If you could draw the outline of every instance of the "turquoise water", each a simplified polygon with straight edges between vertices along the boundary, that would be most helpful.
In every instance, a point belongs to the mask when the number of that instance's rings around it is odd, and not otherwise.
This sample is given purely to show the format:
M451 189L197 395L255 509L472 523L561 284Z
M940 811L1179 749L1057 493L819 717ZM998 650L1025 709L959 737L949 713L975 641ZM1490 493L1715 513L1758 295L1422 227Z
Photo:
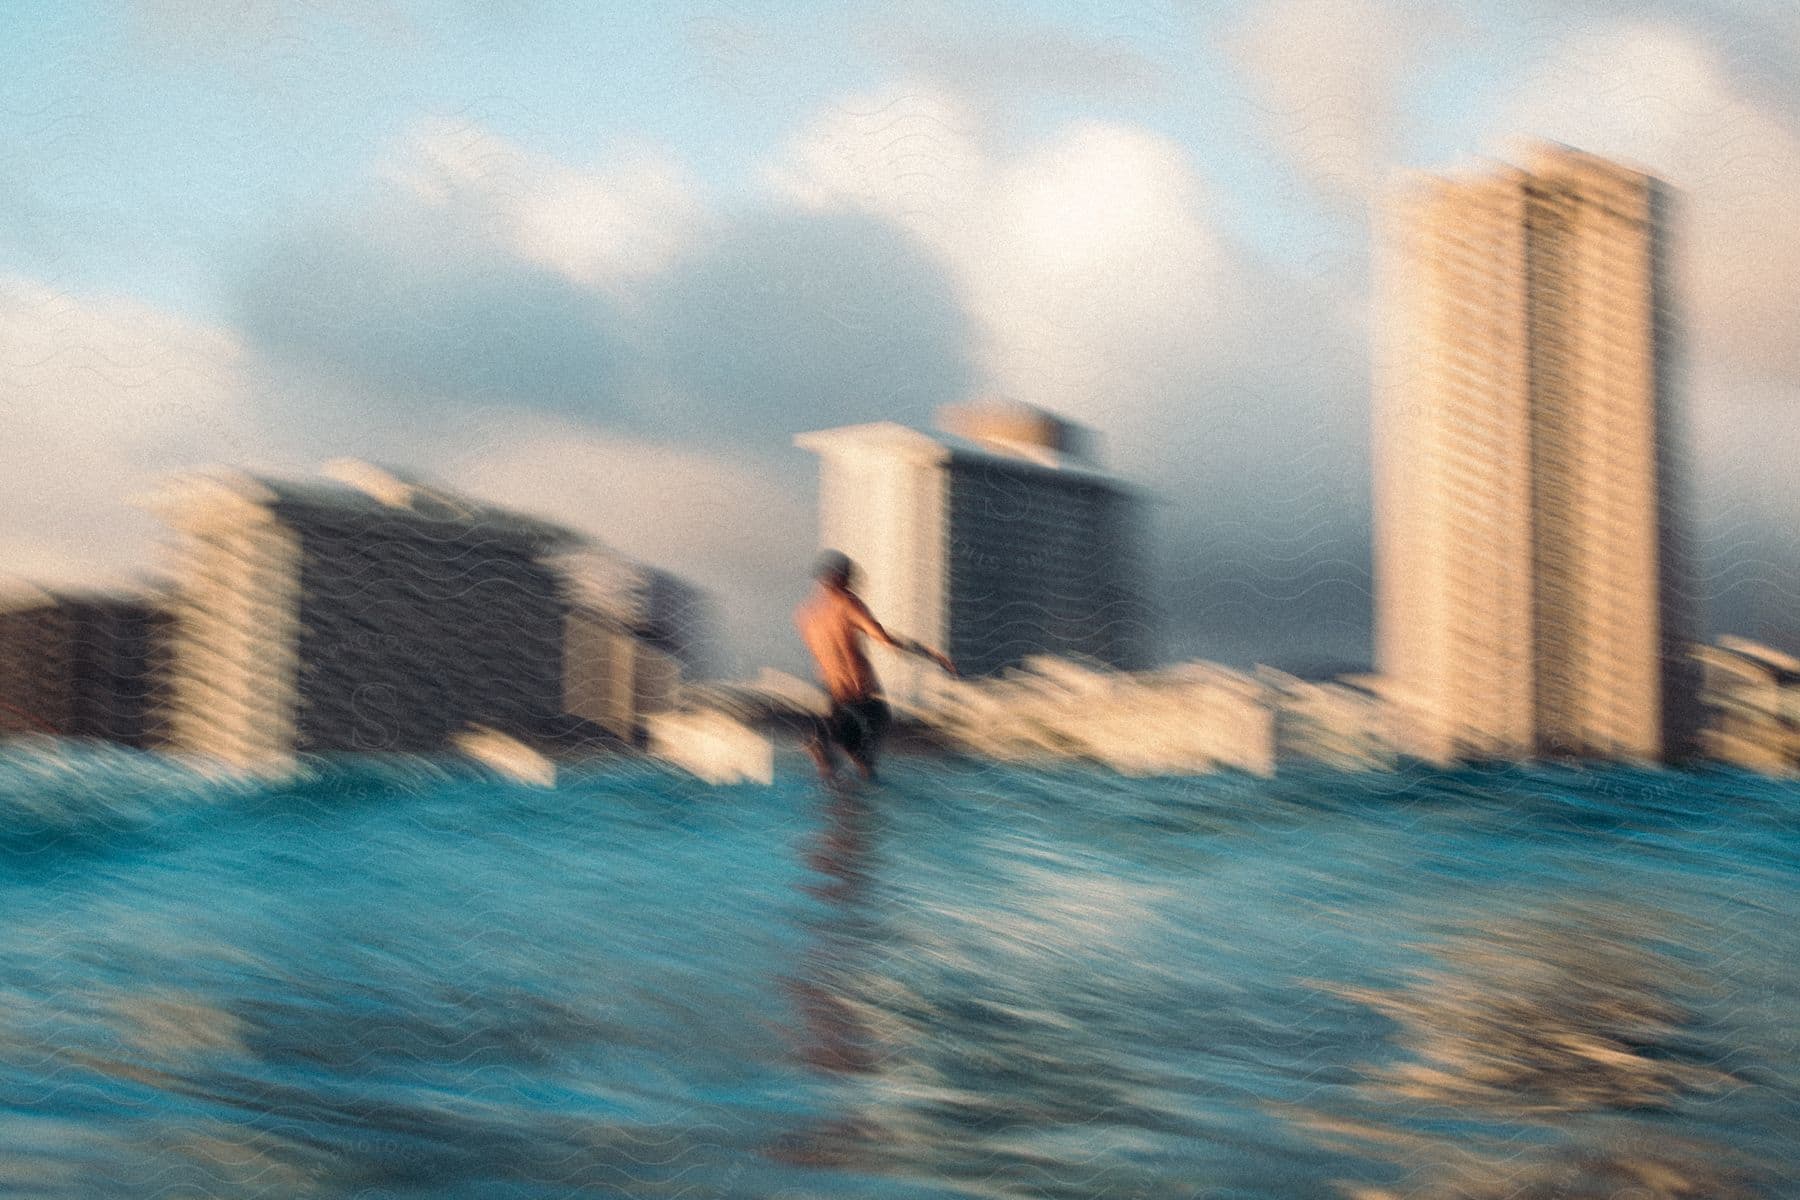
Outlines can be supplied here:
M20 749L0 754L0 1196L915 1197L1720 1197L1792 1195L1799 1124L1800 789L1746 775L1532 769L1150 780L899 759L876 790L827 795L789 760L776 787L712 788L640 763L597 768L548 792L502 784L455 766L338 762L282 787L214 784L121 751L57 762Z

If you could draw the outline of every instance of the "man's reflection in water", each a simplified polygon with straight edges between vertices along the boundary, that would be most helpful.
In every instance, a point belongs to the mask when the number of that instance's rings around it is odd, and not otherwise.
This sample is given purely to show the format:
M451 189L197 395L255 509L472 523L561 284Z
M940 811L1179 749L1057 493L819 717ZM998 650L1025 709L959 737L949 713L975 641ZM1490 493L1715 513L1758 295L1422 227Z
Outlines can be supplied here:
M828 906L818 943L806 959L799 977L786 985L800 1018L798 1058L812 1068L832 1076L864 1076L876 1073L881 1059L873 1037L846 991L858 954L867 948L868 919L863 907L869 890L874 813L858 785L841 785L827 788L823 827L806 860L823 879L804 886ZM782 1162L812 1165L843 1165L866 1157L872 1132L867 1122L848 1116L785 1136L770 1149L771 1156Z
M827 880L807 885L807 890L827 903L833 911L825 937L811 957L813 970L790 986L803 1017L806 1034L801 1056L820 1070L861 1074L873 1071L877 1063L866 1031L858 1026L855 1014L841 986L853 950L862 942L859 906L867 891L872 814L865 798L849 788L834 789L825 809L826 823L807 862Z

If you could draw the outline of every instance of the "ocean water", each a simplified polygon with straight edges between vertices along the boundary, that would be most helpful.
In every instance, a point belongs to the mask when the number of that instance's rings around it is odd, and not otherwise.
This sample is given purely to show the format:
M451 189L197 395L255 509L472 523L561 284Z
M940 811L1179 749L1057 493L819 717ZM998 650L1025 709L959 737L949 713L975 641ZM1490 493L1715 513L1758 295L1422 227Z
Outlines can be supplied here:
M457 765L338 760L282 786L214 783L124 752L44 753L13 748L0 766L0 1195L40 1197L1027 1197L1547 1200L1794 1196L1800 1136L1800 789L1743 774L1523 768L1151 780L900 758L878 788L827 793L792 758L773 787L709 787L645 763L596 766L548 791L504 784Z

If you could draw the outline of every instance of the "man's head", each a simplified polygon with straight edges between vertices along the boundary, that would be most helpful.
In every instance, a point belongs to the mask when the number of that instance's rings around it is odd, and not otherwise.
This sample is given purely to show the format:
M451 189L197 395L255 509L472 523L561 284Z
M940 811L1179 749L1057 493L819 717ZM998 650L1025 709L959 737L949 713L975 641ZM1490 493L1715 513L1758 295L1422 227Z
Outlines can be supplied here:
M828 587L849 588L855 566L847 556L837 550L826 550L820 554L814 565L814 577Z

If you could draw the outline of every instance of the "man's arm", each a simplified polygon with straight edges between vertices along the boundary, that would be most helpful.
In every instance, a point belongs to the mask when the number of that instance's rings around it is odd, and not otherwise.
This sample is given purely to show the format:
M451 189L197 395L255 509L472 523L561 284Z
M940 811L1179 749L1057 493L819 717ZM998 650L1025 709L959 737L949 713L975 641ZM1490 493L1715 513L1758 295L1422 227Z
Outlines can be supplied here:
M953 675L957 673L953 662L935 650L915 640L907 638L896 638L889 634L860 599L852 595L846 595L853 624L876 640L903 653L908 653L931 659L947 672Z

